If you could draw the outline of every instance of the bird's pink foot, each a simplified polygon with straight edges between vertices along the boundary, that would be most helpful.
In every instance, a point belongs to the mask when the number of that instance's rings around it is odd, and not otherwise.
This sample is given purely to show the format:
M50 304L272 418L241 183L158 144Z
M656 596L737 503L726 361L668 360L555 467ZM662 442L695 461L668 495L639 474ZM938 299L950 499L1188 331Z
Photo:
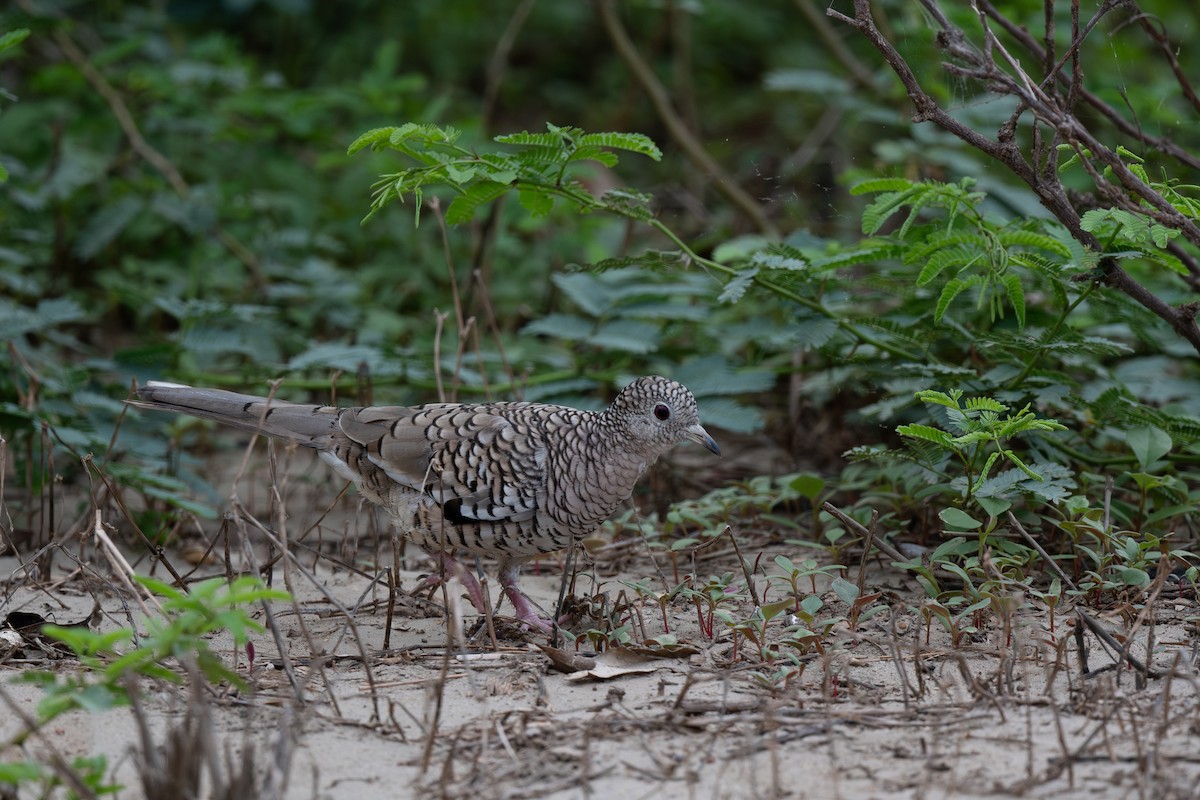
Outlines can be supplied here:
M428 589L439 585L449 576L456 578L465 590L472 604L479 613L486 613L487 607L482 588L471 570L461 562L444 552L437 552L429 554L434 558L438 570L424 579L423 583Z
M520 588L518 584L519 567L512 565L504 565L499 572L499 581L504 592L512 604L516 618L530 629L549 634L553 633L555 623L544 616L536 605Z

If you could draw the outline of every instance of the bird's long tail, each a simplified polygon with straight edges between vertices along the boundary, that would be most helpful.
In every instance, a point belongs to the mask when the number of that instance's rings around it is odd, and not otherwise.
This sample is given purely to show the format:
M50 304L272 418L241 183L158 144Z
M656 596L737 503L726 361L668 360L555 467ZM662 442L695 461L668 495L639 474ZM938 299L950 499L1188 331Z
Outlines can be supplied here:
M287 439L309 447L320 449L328 442L337 420L338 409L334 407L296 404L278 400L215 389L191 387L184 385L152 381L137 389L138 399L128 402L137 407L175 412L215 420L223 424L244 430Z

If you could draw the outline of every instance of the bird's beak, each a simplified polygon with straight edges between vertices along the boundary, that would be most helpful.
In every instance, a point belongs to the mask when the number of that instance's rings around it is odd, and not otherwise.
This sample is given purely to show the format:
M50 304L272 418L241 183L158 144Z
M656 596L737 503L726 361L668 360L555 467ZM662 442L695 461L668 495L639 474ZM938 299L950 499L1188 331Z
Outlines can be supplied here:
M685 434L686 438L701 445L713 453L719 456L721 455L719 446L701 425L696 424L685 429Z

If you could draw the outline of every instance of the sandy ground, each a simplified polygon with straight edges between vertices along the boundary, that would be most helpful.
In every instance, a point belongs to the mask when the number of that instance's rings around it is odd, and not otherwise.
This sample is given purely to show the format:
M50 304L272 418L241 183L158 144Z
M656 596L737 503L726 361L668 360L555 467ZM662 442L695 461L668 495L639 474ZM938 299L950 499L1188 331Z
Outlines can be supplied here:
M1161 597L1140 625L1134 608L1091 609L1090 616L1118 637L1131 633L1129 653L1158 675L1145 680L1088 631L1081 637L1090 673L1084 675L1071 610L1059 607L1054 632L1044 611L1022 610L1007 632L995 617L955 646L938 623L928 629L914 610L923 594L903 572L870 560L865 583L891 610L857 626L837 625L791 681L770 685L752 647L726 633L706 637L692 605L678 598L666 610L672 634L689 646L672 659L625 654L636 671L603 679L557 672L542 649L548 637L520 632L499 619L495 645L484 631L469 639L479 620L454 583L428 600L408 595L428 567L412 550L400 576L385 650L389 593L382 575L393 549L352 495L321 517L336 486L316 480L284 492L286 508L315 509L287 520L288 533L302 542L295 567L277 563L273 582L292 586L297 603L274 604L274 621L296 680L294 686L269 632L256 637L254 666L219 637L212 643L245 674L253 693L206 690L214 732L233 753L253 743L260 775L286 761L288 798L665 798L1188 798L1200 796L1200 737L1194 597ZM102 582L62 581L74 564L58 557L54 574L32 581L11 553L0 559L0 619L18 609L62 623L83 619L98 599L104 608L100 630L125 624L122 599ZM141 798L136 760L137 724L129 708L97 714L77 712L54 721L29 749L108 755L124 798ZM663 559L636 545L583 562L576 593L615 599L628 582L659 579ZM143 704L152 734L159 740L182 721L188 691L146 683ZM11 681L25 668L75 670L76 662L24 652L0 665L4 691L19 705L32 710L41 690ZM536 601L551 609L560 588L561 560L547 559L524 583ZM745 559L769 566L775 554L799 555L794 548L746 533ZM252 476L239 489L246 506L261 519L273 518L264 485ZM651 602L633 622L634 640L664 634L661 610ZM717 546L705 554L701 575L739 570L732 548ZM64 545L105 575L113 572L94 545L74 537ZM22 729L15 715L0 711L0 742ZM199 566L197 574L224 574L220 540L212 563ZM167 550L167 557L188 569L181 552L196 542ZM754 575L757 588L766 588L773 564ZM129 532L114 514L110 522L125 542ZM244 568L245 558L234 544L230 564ZM839 601L827 590L822 596L833 611ZM783 616L769 628L775 636L787 622ZM151 563L143 556L135 568L144 575Z

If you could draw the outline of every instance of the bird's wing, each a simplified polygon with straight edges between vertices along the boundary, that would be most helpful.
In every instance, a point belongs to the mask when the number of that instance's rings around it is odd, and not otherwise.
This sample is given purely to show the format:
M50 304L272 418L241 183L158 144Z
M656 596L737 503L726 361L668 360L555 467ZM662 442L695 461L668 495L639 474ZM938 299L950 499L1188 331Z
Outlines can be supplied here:
M398 484L420 491L441 504L446 521L454 524L516 522L533 518L546 484L544 439L537 427L523 423L493 406L430 405L418 407L371 407L345 410L338 419L339 430L350 440L360 445L366 460Z

